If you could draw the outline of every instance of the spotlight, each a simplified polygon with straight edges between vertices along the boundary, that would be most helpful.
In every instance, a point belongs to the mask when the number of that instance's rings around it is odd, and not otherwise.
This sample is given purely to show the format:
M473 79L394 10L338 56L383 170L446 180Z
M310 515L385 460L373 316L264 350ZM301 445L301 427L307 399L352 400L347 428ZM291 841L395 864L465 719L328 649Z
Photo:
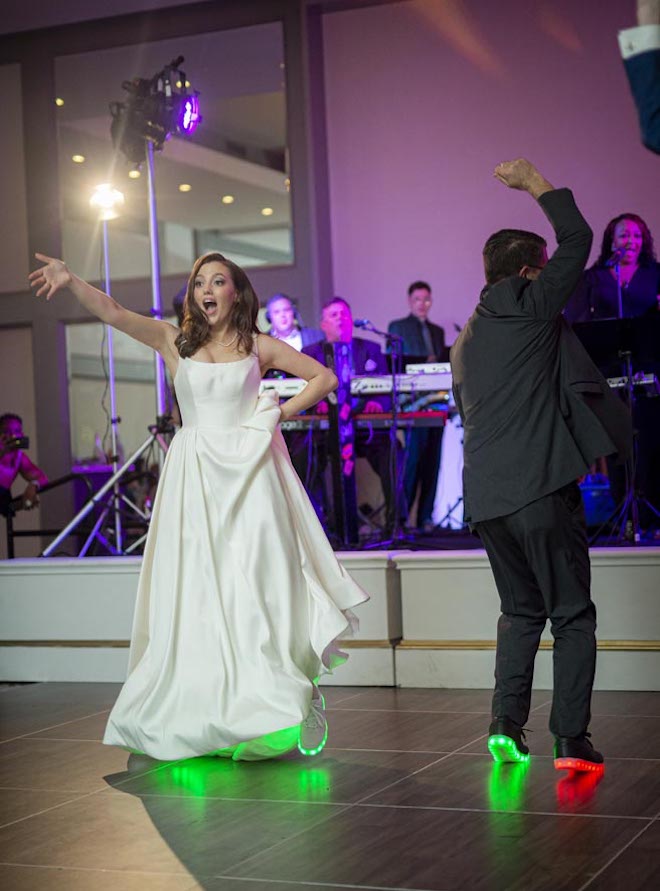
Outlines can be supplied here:
M233 195L227 194L222 196L221 200L223 204L228 205L234 203L235 199Z
M108 183L104 183L96 186L90 200L90 206L98 212L100 220L105 221L114 219L119 216L119 209L124 203L124 194Z
M274 211L273 208L269 207L266 207L262 208L261 213L264 216L269 216L273 215Z
M179 118L179 129L187 135L191 135L196 129L201 119L199 112L199 103L196 95L191 95L184 98Z
M74 163L81 164L85 162L85 156L84 156L80 154L74 154L71 159Z
M64 101L62 98L58 97L56 99L55 97L55 102L56 106L61 107L64 105Z
M174 131L190 136L201 121L197 91L188 92L189 82L180 67L185 59L180 55L150 79L138 78L123 82L122 86L129 95L127 102L111 102L110 109L112 117L111 132L113 144L123 152L130 162L137 164L145 159L145 140L149 140L156 150L161 150L165 142Z

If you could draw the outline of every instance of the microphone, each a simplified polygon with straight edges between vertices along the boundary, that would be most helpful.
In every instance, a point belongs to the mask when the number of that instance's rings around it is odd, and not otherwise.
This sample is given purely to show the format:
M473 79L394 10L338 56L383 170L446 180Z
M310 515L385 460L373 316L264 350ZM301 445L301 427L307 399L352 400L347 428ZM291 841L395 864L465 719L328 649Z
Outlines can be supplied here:
M375 331L375 328L371 321L367 319L354 319L354 326L358 328L370 331Z
M625 253L625 248L619 248L614 250L605 264L606 267L613 267L619 264Z

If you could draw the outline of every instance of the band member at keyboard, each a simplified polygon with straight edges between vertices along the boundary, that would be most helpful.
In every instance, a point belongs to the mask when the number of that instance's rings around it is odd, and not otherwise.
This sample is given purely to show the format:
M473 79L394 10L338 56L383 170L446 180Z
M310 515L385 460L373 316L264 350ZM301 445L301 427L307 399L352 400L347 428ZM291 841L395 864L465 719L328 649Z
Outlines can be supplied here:
M417 528L429 532L433 527L432 517L441 455L442 427L410 429L406 438L406 453L404 473L404 488L407 505L411 508L419 491L417 510ZM403 365L408 361L448 362L449 351L445 344L445 336L443 328L429 321L428 316L433 302L430 284L423 281L415 281L408 287L408 303L410 312L407 317L391 321L387 331L402 338Z
M554 229L559 247L548 261L545 240L533 233L505 228L490 237L483 250L486 284L477 307L452 347L451 356L455 400L464 424L464 476L465 518L480 536L489 557L501 601L489 747L496 760L522 761L530 755L521 733L529 714L534 660L547 618L554 638L554 689L549 728L555 737L555 768L596 769L604 760L587 738L596 654L596 611L590 596L590 568L583 503L576 481L598 455L630 450L630 418L561 315L589 256L592 234L567 188L555 189L530 162L521 159L496 166L495 177L510 188L525 191L537 200Z
M324 336L321 330L304 326L298 310L293 301L287 294L277 293L269 298L266 305L266 319L270 326L269 335L285 342L300 352L304 347L323 340Z
M378 345L371 341L353 336L353 319L351 307L342 297L334 297L322 307L320 327L324 335L324 341L305 347L302 352L324 363L324 343L350 342L352 349L352 370L355 375L388 373L385 359ZM293 463L306 486L321 517L329 520L327 494L324 483L325 470L328 462L327 435L323 430L306 434L296 434L289 443ZM361 429L355 432L355 453L357 457L365 457L379 478L386 503L386 520L388 527L392 524L394 502L392 484L392 471L390 455L390 436L386 430ZM391 408L390 397L353 398L352 415L388 412ZM309 411L324 415L328 410L327 402L323 401ZM400 447L397 442L397 461L401 456ZM309 436L314 436L311 449Z

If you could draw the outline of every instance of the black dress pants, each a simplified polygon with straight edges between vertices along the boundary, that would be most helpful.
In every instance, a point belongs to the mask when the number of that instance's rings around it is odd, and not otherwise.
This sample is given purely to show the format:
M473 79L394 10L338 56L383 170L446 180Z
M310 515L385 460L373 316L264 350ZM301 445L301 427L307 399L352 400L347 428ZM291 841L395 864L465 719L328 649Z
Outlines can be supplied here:
M590 596L590 565L583 503L578 483L571 483L509 515L475 524L488 555L501 601L501 614L498 625L493 717L507 717L523 727L529 716L534 663L542 632L549 617L554 640L553 659L554 691L549 726L555 736L579 737L586 732L590 719L590 705L596 662L596 610Z
M441 455L442 427L435 428L412 428L406 439L406 452L404 476L405 495L408 507L412 507L419 487L419 499L417 511L417 526L421 527L432 522L433 512Z
M326 432L309 432L289 434L287 442L292 462L300 478L303 483L321 521L326 528L335 531L330 502L326 489L324 477L329 458ZM392 528L394 509L394 493L392 483L393 473L390 436L388 432L383 430L372 431L360 430L356 434L354 445L355 456L365 458L380 480L386 507L386 524L388 529ZM404 495L399 493L399 516L402 521L405 517L407 509ZM400 445L396 440L396 459L399 463L399 472L402 465L402 451Z

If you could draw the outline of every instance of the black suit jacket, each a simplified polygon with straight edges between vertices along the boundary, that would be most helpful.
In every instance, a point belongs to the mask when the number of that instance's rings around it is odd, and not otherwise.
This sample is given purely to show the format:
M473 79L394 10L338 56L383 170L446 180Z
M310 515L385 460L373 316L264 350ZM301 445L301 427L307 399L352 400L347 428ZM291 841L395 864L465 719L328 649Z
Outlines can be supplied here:
M419 319L411 313L407 317L391 321L388 327L389 332L400 336L403 340L403 354L410 356L424 356L429 353L422 334L422 325ZM427 322L427 327L429 331L433 347L433 352L437 357L438 361L443 362L448 361L449 351L445 344L445 336L443 328L431 322Z
M385 358L378 344L362 338L354 337L351 342L352 346L353 374L357 375L374 374L388 374ZM322 363L326 365L324 356L325 340L306 347L301 351ZM382 404L384 412L390 409L390 400L381 396L369 398ZM361 412L367 400L363 399L353 399L353 411L357 413Z
M454 394L464 425L464 495L466 520L473 523L511 513L583 475L596 457L630 448L630 421L626 407L616 397L560 314L578 281L589 254L592 234L567 188L545 193L538 201L556 231L558 247L536 281L513 276L484 289L479 304L451 350Z
M642 140L645 146L656 153L660 153L660 50L656 49L641 53L630 57L624 62L631 89L638 111Z

